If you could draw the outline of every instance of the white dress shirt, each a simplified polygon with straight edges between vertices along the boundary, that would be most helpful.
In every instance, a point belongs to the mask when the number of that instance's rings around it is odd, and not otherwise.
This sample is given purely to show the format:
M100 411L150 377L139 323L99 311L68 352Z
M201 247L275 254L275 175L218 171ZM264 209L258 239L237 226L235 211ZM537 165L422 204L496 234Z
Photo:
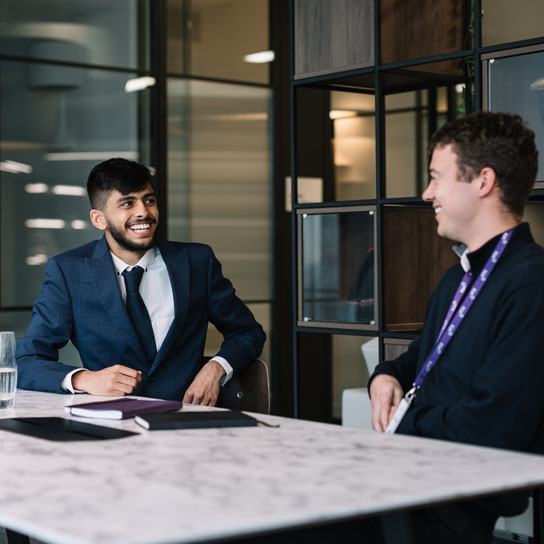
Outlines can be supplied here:
M144 271L139 289L141 295L149 314L154 335L157 351L159 351L174 319L175 313L173 293L167 268L158 248L154 247L147 251L137 264L133 266L129 265L110 252L116 273L118 283L123 301L126 305L126 288L124 278L121 274L126 270L131 270L136 266L140 266ZM233 369L226 359L217 356L212 358L223 367L226 373L221 382L221 386L229 381L233 373ZM72 393L79 392L72 387L72 374L85 369L76 369L68 374L61 383L61 388Z

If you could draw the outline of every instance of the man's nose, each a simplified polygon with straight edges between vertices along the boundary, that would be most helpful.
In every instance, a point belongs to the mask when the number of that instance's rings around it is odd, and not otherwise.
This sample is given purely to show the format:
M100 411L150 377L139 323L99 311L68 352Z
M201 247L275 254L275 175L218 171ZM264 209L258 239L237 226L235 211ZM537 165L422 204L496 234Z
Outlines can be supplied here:
M428 185L424 192L422 194L422 199L425 201L429 202L433 200L434 196L434 190L433 183L431 180Z
M144 203L140 201L135 204L134 208L134 212L137 217L144 217L147 213L146 208Z

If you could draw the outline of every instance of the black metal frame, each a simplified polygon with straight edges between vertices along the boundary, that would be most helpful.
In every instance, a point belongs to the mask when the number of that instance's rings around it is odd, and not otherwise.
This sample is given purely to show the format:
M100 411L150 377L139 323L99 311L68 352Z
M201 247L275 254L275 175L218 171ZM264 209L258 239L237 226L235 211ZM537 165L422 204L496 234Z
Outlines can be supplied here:
M290 132L291 152L292 208L292 256L293 320L293 383L294 417L298 417L300 409L299 403L300 385L299 380L300 368L298 338L299 333L313 333L321 335L333 335L379 336L379 359L383 361L383 338L414 338L415 334L407 333L392 333L383 330L383 303L381 278L383 269L382 252L377 251L377 267L375 273L378 279L378 332L331 327L327 328L297 327L297 256L301 248L297 247L297 227L296 220L297 210L308 208L346 207L360 205L375 205L377 216L377 233L378 247L382 247L383 237L381 211L384 204L424 204L420 198L385 198L385 156L384 97L387 92L383 87L381 76L394 70L447 60L474 57L474 90L475 102L472 106L474 112L482 109L481 94L482 89L481 56L489 53L536 45L544 44L544 37L481 47L481 0L473 0L473 41L471 49L450 53L383 65L379 63L381 48L380 23L380 0L374 0L374 36L375 66L303 78L294 78L294 0L290 0L291 112ZM331 90L375 92L376 177L376 199L357 200L311 204L300 204L296 203L297 187L296 141L296 104L295 95L296 89L303 86L320 87ZM544 502L542 488L534 491L534 522L535 532L533 541L544 544ZM374 89L357 87L352 81L358 78L365 84L372 77ZM544 191L537 189L532 192L530 200L537 202L543 199Z

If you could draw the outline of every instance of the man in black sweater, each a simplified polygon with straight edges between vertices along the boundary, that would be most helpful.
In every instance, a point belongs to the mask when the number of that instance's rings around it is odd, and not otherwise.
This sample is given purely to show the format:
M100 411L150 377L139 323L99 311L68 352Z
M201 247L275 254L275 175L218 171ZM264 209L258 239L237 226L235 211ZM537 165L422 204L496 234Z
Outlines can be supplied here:
M472 296L476 279L491 262L494 266L469 310L461 313L460 322L447 346L439 349L438 359L417 391L412 404L400 422L397 432L406 434L544 454L544 332L544 250L534 242L528 225L521 222L526 202L536 178L538 159L533 132L526 128L519 116L481 111L447 124L433 136L430 146L430 182L422 197L432 204L436 217L438 234L464 244L467 248L460 263L446 272L429 301L422 333L399 358L381 363L369 381L374 430L384 432L403 396L409 391L432 351L462 279L468 277L468 287L458 309ZM471 501L418 511L410 515L416 542L486 543L491 541L497 516L521 513L527 507L527 494L518 493L498 498ZM511 237L500 257L493 255L504 233L511 230Z

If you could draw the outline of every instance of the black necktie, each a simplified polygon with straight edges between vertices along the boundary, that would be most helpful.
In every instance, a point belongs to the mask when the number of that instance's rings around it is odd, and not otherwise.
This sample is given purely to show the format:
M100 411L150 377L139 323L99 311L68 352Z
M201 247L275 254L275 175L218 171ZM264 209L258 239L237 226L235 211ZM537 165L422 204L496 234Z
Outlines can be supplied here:
M141 267L137 266L130 271L126 270L122 273L125 280L126 292L127 290L126 302L127 312L136 331L149 363L152 363L157 353L153 330L147 309L139 291L139 287L144 271Z

